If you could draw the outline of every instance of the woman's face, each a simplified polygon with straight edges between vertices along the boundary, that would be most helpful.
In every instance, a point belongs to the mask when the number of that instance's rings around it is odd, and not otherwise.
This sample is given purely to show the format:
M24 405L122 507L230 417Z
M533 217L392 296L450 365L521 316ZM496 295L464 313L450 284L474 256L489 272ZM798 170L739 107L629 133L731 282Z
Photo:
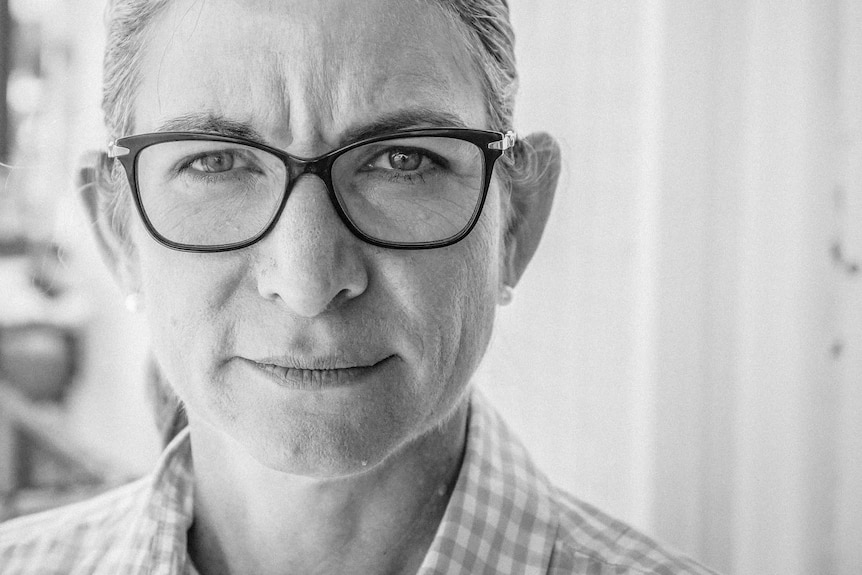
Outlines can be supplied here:
M145 303L154 351L163 371L186 404L192 423L220 430L241 444L265 465L288 472L322 476L347 474L375 463L442 422L464 396L465 388L487 345L493 321L500 261L501 218L498 191L493 184L479 224L465 240L444 249L401 251L373 247L353 237L340 220L319 177L304 177L297 182L278 222L265 238L249 248L223 253L201 254L172 251L154 242L137 222L133 228L134 257L132 267ZM169 129L218 131L227 122L256 131L266 143L307 158L341 146L346 132L395 117L416 116L415 126L434 125L452 116L468 127L487 128L483 95L470 56L452 25L434 8L421 1L387 0L266 1L190 0L170 4L150 28L134 110L136 133Z

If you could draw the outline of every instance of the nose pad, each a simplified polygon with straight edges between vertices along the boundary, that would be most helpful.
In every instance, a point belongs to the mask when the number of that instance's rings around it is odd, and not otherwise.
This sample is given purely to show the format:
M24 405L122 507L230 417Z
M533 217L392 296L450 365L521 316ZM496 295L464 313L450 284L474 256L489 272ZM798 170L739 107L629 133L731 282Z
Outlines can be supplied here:
M363 293L368 286L368 275L359 244L341 220L331 202L325 185L319 177L306 174L295 181L289 192L283 211L269 234L257 244L261 259L257 273L258 292L266 299L278 301L300 317L312 317L340 306Z

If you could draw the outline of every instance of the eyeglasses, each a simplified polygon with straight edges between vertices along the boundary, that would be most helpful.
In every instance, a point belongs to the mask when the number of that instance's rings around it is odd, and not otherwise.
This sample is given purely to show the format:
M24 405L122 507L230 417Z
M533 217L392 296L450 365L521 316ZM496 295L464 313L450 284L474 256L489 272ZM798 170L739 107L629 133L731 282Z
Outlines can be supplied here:
M276 223L297 181L305 174L315 175L324 182L330 199L341 220L354 235L369 244L396 249L425 249L452 245L467 236L477 222L486 197L496 160L516 143L516 134L457 128L431 128L397 132L352 143L315 158L300 158L269 146L239 138L192 132L164 132L123 137L109 144L108 155L119 160L124 167L138 211L149 233L160 243L173 249L195 252L219 252L245 248L261 239Z

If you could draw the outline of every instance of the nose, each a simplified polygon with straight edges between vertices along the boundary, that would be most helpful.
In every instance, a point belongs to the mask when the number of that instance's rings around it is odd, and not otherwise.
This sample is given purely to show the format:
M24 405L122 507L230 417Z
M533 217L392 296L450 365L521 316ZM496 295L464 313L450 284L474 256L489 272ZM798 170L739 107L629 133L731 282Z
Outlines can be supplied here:
M293 313L302 317L313 317L342 305L363 293L368 286L368 275L359 244L340 219L329 199L325 185L318 177L307 175L296 181L278 221L268 235L259 242L260 258L257 273L258 290L261 296L285 306Z

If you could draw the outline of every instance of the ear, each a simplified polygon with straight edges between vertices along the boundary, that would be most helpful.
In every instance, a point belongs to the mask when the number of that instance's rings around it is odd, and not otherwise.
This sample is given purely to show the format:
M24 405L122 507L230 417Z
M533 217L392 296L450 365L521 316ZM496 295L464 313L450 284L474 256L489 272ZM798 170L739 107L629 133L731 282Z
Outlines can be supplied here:
M504 267L502 271L503 282L512 288L518 283L540 242L552 205L561 169L561 156L558 144L548 133L536 133L528 136L516 145L511 189L510 208L510 216L506 233Z
M82 200L88 220L92 227L97 245L104 261L125 293L132 293L138 290L138 284L134 253L131 243L114 214L114 195L118 192L111 188L110 180L111 161L104 152L89 151L80 157L76 174L76 185Z

